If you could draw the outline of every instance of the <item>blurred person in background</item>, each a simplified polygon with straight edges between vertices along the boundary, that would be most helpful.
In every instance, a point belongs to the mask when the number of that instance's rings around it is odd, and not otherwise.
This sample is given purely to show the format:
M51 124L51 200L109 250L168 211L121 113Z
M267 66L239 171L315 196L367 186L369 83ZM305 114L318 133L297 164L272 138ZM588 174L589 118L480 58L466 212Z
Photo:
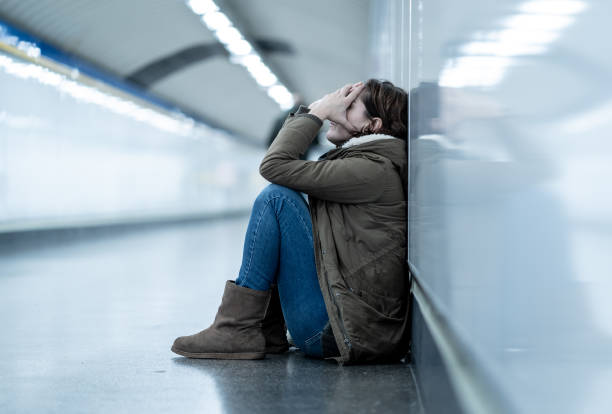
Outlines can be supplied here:
M398 360L407 353L409 311L406 261L407 93L389 82L371 79L366 82L347 85L290 114L270 146L260 166L260 173L272 183L261 192L254 203L245 239L242 262L237 279L227 281L218 312L211 326L196 334L177 338L171 349L177 354L193 358L236 359L261 359L268 353L282 353L288 350L287 327L296 345L309 357L334 359L340 363ZM314 162L300 159L319 132L325 119L331 122L326 138L336 146ZM299 193L308 194L307 202Z

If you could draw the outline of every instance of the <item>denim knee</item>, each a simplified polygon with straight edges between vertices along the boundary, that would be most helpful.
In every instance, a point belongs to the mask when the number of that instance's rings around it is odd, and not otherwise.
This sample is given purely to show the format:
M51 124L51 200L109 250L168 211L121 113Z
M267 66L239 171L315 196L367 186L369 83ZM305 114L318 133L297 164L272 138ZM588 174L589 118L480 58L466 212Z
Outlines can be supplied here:
M272 198L276 198L281 197L287 198L301 202L305 201L300 193L290 188L275 184L268 184L259 194L256 199L256 203L263 201L265 202Z

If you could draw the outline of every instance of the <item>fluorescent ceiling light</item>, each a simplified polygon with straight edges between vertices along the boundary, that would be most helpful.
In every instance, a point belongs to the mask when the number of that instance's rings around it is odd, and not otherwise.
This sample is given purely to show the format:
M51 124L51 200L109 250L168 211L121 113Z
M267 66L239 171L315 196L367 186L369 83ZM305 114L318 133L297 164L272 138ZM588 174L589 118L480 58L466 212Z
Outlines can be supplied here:
M249 72L253 74L260 73L264 71L270 71L268 67L260 60L254 60L247 62L245 66Z
M587 5L585 2L577 0L549 0L547 1L531 1L523 4L518 8L522 13L537 14L564 15L570 15L579 13L586 9Z
M525 30L508 29L489 33L484 39L493 41L497 41L501 43L509 43L525 45L543 45L552 42L558 38L561 32L556 31L533 31Z
M570 25L574 20L572 16L536 14L519 14L509 17L503 21L503 25L510 28L524 30L531 30L550 31L561 30Z
M539 54L543 53L546 49L545 45L539 44L524 44L513 42L498 42L492 41L488 42L477 41L466 44L461 48L461 52L467 55L478 55L501 56L507 56L528 55Z
M523 3L518 9L522 13L513 15L502 21L503 29L489 32L480 31L475 33L472 41L460 47L460 53L466 55L461 57L449 60L440 74L440 85L453 87L476 86L492 86L501 81L507 68L512 63L511 56L543 54L550 44L560 36L562 30L574 23L574 15L587 8L583 0L532 0Z
M243 40L243 36L235 27L229 26L228 27L224 27L214 32L215 37L223 44L228 44L242 40Z
M252 65L256 64L256 62L261 62L261 58L258 55L254 54L246 54L248 55L238 57L234 57L233 62L233 63L237 63L242 65L243 66L248 67Z
M278 84L270 87L267 92L269 96L273 99L284 109L289 109L293 104L293 98L290 92L282 85Z
M218 30L225 27L233 25L232 24L224 13L217 11L207 13L202 16L202 20L208 28L209 30L214 31Z
M253 50L252 45L251 47L250 43L245 40L239 40L239 41L228 44L226 46L230 53L236 55L246 55L250 54Z
M189 0L187 4L195 14L202 15L214 11L218 11L218 8L212 0Z
M247 69L251 74L257 82L260 85L265 87L274 85L277 81L276 77L268 67L265 64L261 63L260 64L247 66Z
M29 57L33 58L37 58L41 56L41 51L39 47L34 43L27 41L21 40L16 36L8 34L4 28L0 25L0 42L5 43L11 46L15 47L25 53Z
M241 65L247 69L249 73L260 86L267 89L268 95L279 104L282 109L287 109L292 107L294 103L293 95L289 92L285 86L279 83L278 78L265 64L252 46L232 23L226 15L221 12L213 0L188 0L187 5L193 12L201 16L201 20L213 34L224 46L229 53L230 62Z
M274 85L278 81L277 77L271 72L269 71L267 72L261 73L256 75L255 78L258 83L262 86L266 87Z
M194 125L194 120L183 116L172 117L147 107L142 106L134 102L69 79L65 76L38 65L29 63L22 63L5 56L0 55L0 69L6 73L24 79L32 79L49 86L81 102L98 105L112 112L149 124L166 131L185 136L191 136Z
M449 60L440 75L439 85L445 87L487 86L492 86L500 82L507 68L511 64L511 59L507 57L489 56L468 56Z

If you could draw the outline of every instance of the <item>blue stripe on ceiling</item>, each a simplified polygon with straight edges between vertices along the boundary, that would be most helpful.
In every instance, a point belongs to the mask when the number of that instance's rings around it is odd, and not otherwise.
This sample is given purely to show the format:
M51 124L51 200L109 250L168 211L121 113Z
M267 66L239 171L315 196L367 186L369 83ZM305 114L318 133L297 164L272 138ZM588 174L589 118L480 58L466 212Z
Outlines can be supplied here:
M219 126L214 122L192 112L186 111L152 94L137 86L133 85L119 77L115 75L97 67L81 58L60 49L40 39L12 26L8 23L0 19L0 37L15 37L19 41L25 41L33 44L39 48L42 56L64 65L70 68L75 68L81 73L101 81L116 88L164 109L168 111L180 113L190 117L199 122L215 128L223 130L237 138L241 139L242 137L236 136L233 131L229 131L225 128Z

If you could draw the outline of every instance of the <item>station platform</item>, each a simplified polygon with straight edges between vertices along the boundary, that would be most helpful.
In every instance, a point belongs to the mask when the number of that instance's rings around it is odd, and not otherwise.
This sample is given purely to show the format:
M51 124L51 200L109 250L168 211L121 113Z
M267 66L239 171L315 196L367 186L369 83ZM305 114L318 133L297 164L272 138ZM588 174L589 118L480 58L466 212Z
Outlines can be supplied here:
M311 413L337 412L421 413L411 364L339 366L335 363L307 358L296 347L282 355L269 355L262 361L195 360L178 356L169 350L176 336L194 334L210 325L220 303L225 280L234 278L239 269L247 217L175 224L130 231L80 232L78 238L65 235L13 239L4 237L0 243L0 278L2 334L0 338L0 413L64 413L81 412L128 413L149 412L261 413L278 412Z

